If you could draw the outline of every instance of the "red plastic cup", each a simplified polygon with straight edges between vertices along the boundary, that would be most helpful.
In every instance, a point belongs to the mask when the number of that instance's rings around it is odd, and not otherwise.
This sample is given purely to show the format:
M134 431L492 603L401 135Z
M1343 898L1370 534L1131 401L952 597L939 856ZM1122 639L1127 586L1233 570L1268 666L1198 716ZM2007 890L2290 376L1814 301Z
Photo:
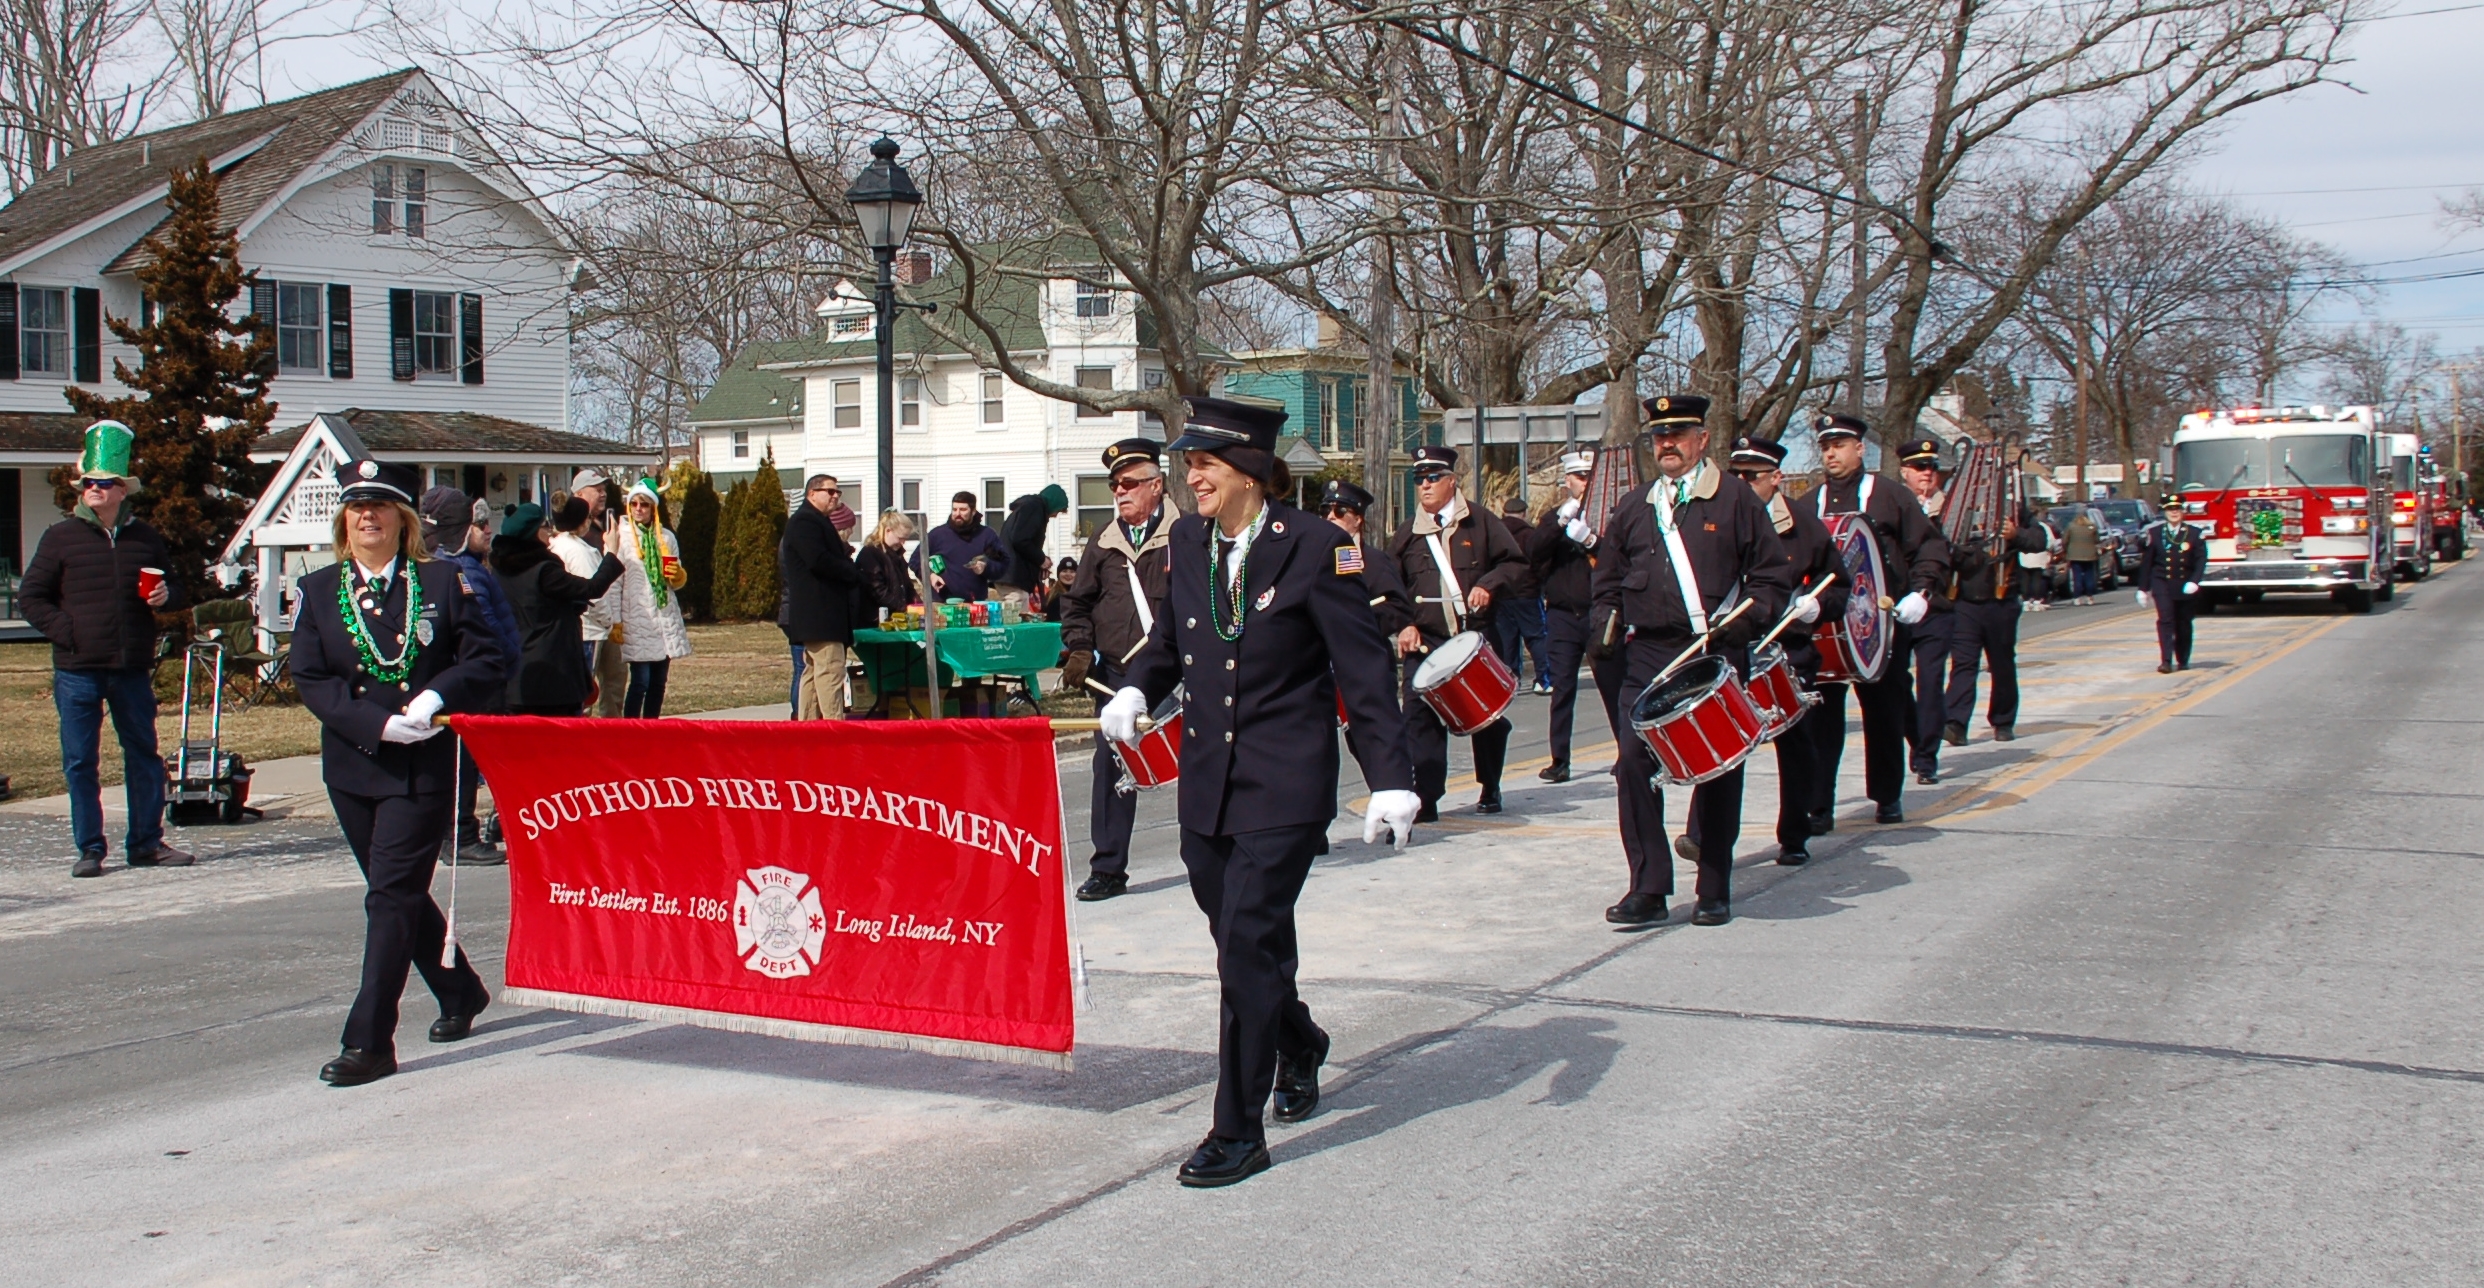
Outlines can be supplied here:
M142 566L139 570L139 589L142 599L151 603L157 591L165 585L165 575L162 569Z

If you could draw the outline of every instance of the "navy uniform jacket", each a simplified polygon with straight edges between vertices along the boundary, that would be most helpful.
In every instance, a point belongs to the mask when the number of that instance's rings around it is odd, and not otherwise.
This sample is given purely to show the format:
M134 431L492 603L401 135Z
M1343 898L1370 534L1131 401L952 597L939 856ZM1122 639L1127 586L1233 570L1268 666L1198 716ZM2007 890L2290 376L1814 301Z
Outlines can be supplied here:
M2207 560L2207 544L2197 528L2186 522L2170 521L2158 526L2149 536L2139 578L2139 587L2154 592L2160 589L2173 598L2182 598L2184 585L2198 582L2204 574Z
M1824 523L1812 511L1782 496L1766 506L1784 551L1795 594L1810 591L1833 573L1839 578L1819 593L1821 616L1812 623L1792 623L1777 638L1798 673L1806 682L1816 679L1821 660L1812 635L1820 624L1842 619L1848 606L1849 589L1842 560ZM1781 509L1785 518L1774 521Z
M433 641L420 647L406 681L383 685L360 672L360 660L337 605L338 582L348 567L341 563L313 571L301 579L290 666L303 703L321 721L323 774L329 788L363 796L398 796L452 791L456 764L455 739L445 733L417 744L387 743L380 738L385 722L425 688L439 692L446 713L483 712L505 691L511 663L485 619L478 600L455 564L430 559L413 565L423 587L422 619L432 623ZM392 577L387 600L377 614L365 614L372 636L384 652L393 652L405 627L406 577Z
M1882 592L1894 601L1912 590L1924 594L1931 611L1949 611L1947 591L1951 576L1949 547L1938 526L1926 515L1911 490L1885 477L1874 477L1868 505L1856 504L1865 473L1846 480L1825 478L1820 487L1797 503L1809 507L1818 518L1862 511L1878 538L1885 574L1891 585Z
M2018 598L2027 570L2015 563L2018 553L2039 553L2049 548L2047 533L2023 507L2017 517L2019 532L2000 546L2004 547L1996 554L1973 543L1951 547L1951 558L1956 577L1954 597L1963 602L1986 603ZM2010 575L2003 594L1995 593L1999 574L2006 569Z
M1396 561L1387 550L1366 537L1358 542L1364 560L1363 575L1370 593L1368 601L1385 641L1417 621L1416 607L1399 571Z
M1427 647L1436 647L1453 633L1451 620L1464 621L1464 630L1485 631L1501 602L1527 593L1530 572L1519 542L1499 518L1482 514L1470 501L1457 523L1443 537L1460 589L1458 613L1451 613L1440 603L1445 591L1426 534L1439 528L1437 517L1420 510L1397 530L1387 546L1415 607L1416 622ZM1463 597L1478 585L1490 592L1491 602L1481 611L1466 615Z
M1705 613L1712 621L1730 608L1729 593L1751 600L1752 606L1730 631L1750 642L1766 632L1785 611L1794 579L1767 508L1744 481L1707 464L1700 472L1690 501L1680 509L1678 522ZM1691 624L1650 499L1655 487L1671 488L1669 479L1627 493L1598 535L1594 580L1594 620L1618 608L1621 622L1643 636L1682 641L1692 636Z
M1248 550L1244 580L1246 613L1242 635L1229 644L1212 629L1209 606L1212 523L1196 515L1181 516L1171 529L1169 607L1128 669L1128 681L1155 707L1180 683L1186 688L1179 779L1179 820L1184 829L1218 836L1334 820L1340 762L1334 715L1340 691L1354 728L1372 735L1359 741L1366 784L1373 790L1413 790L1391 653L1376 624L1369 585L1354 568L1355 540L1319 516L1271 501L1266 525Z

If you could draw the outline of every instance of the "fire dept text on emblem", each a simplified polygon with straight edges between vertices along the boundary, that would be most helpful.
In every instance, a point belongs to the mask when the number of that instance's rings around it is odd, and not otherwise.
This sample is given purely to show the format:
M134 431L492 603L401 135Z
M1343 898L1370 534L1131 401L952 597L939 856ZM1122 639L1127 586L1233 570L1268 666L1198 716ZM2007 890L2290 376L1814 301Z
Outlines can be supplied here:
M777 980L807 975L819 959L827 930L818 893L806 875L771 866L750 870L738 887L733 921L737 950L747 967Z

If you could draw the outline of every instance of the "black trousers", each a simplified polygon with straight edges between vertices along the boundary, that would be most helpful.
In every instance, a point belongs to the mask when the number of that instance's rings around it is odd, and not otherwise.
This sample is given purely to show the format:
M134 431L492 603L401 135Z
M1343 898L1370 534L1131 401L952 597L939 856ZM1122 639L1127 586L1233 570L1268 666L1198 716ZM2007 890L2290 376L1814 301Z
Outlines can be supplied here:
M458 846L478 845L481 836L480 821L477 815L477 802L481 781L478 767L470 752L460 742L459 779L457 794L457 811L456 834Z
M1625 662L1619 649L1604 658L1586 659L1590 625L1587 613L1547 606L1546 674L1550 679L1549 748L1554 764L1568 766L1573 739L1579 668L1583 659L1587 661L1611 730L1618 744L1626 732L1619 710Z
M1815 734L1806 724L1820 715L1816 705L1773 742L1780 782L1780 802L1776 830L1777 841L1783 850L1806 850L1813 833L1812 816L1817 800ZM1695 808L1685 832L1704 854L1700 815Z
M1623 738L1616 776L1621 838L1631 875L1631 893L1671 896L1674 890L1673 858L1664 829L1662 795L1654 780L1659 766L1647 744L1635 731ZM1691 788L1689 830L1699 849L1695 895L1702 903L1729 901L1733 855L1739 838L1745 770L1739 767ZM1627 645L1624 691L1636 694L1689 642L1685 636L1659 641L1640 636ZM1733 650L1736 670L1748 672L1743 650Z
M1992 675L1992 689L1987 718L1994 729L2013 729L2019 706L2015 651L2022 606L2016 597L1990 602L1957 601L1954 614L1955 623L1945 701L1946 720L1963 726L1971 723L1980 667L1988 664Z
M1847 694L1851 687L1860 706L1865 748L1867 795L1881 806L1897 805L1902 797L1907 751L1907 716L1914 686L1906 666L1906 639L1900 634L1882 678L1866 685L1826 684L1818 687L1823 701L1813 710L1818 723L1813 725L1817 795L1815 813L1824 818L1833 812L1835 787L1845 745Z
M1126 875L1138 796L1135 790L1125 795L1116 789L1124 771L1109 742L1099 734L1095 738L1096 750L1091 772L1092 781L1090 834L1092 850L1091 875ZM1121 686L1122 671L1110 662L1100 660L1090 669L1094 679L1116 690ZM1092 691L1098 715L1109 699Z
M2197 613L2197 598L2180 596L2172 587L2161 586L2150 590L2157 617L2157 633L2160 646L2160 659L2163 663L2187 667L2192 652L2194 619Z
M1326 822L1224 835L1211 835L1183 828L1180 847L1195 901L1206 916L1216 946L1221 992L1218 1086L1214 1102L1214 1135L1230 1139L1264 1139L1263 1111L1271 1093L1278 1057L1325 1056L1330 1042L1296 992L1298 957L1294 908L1314 858L1327 851Z
M341 1041L348 1047L391 1052L409 965L416 967L444 1010L481 1001L484 985L460 948L453 969L439 964L447 933L445 918L429 892L439 848L451 825L449 792L374 798L330 789L335 815L366 878L366 935L361 986L348 1017Z
M1431 706L1413 691L1413 680L1419 668L1419 656L1410 656L1402 669L1402 703L1417 793L1425 805L1436 805L1446 791L1449 732ZM1505 716L1470 736L1476 776L1483 795L1497 796L1512 726Z
M1921 623L1909 628L1915 681L1909 697L1911 717L1907 726L1911 750L1910 765L1917 773L1937 774L1942 727L1946 717L1944 690L1954 634L1954 612L1930 611Z

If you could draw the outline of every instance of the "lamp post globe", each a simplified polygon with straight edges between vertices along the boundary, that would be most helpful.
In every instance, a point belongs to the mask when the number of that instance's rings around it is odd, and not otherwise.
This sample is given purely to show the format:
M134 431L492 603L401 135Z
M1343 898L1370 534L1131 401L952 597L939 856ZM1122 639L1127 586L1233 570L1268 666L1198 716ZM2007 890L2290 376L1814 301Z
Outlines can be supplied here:
M904 168L896 163L901 146L884 135L869 146L873 158L845 194L855 213L864 242L872 248L877 264L877 290L875 294L877 402L877 480L880 512L899 508L894 469L893 327L896 311L893 270L896 252L906 241L923 196Z

